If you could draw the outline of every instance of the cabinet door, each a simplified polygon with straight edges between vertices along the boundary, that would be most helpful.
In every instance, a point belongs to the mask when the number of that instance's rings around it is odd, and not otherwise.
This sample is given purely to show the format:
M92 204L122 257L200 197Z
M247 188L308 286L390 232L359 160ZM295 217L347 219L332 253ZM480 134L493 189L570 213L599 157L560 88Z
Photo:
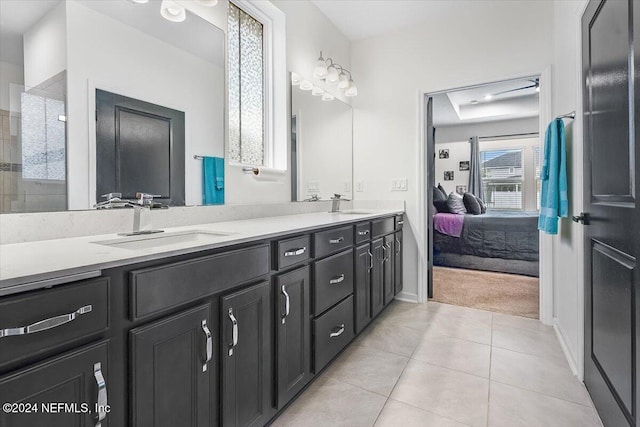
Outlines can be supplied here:
M310 279L309 267L304 267L277 277L275 281L276 285L276 308L277 376L278 408L281 408L307 384L312 375L311 364Z
M16 411L0 410L0 426L21 427L31 427L36 426L59 427L79 426L86 427L97 425L99 418L102 418L102 427L109 426L109 416L104 409L108 403L107 387L109 383L108 370L108 347L106 341L62 356L6 376L0 379L0 402L5 403L24 403L31 412L27 413L16 407ZM48 406L52 403L70 405L65 408ZM96 411L97 404L103 405L98 415ZM55 409L58 413L51 413ZM32 411L37 407L37 412Z
M373 267L371 271L371 315L373 319L384 307L384 251L383 249L384 241L381 237L373 241L371 245L371 250L373 257Z
M384 246L383 250L384 254L384 306L388 305L393 300L395 292L394 279L394 270L395 238L394 233L384 237Z
M210 320L211 306L207 304L135 329L130 332L132 367L132 424L136 427L168 427L180 425L186 427L202 427L210 425L210 375L215 366L211 359L213 338L210 329Z
M395 277L395 295L401 292L403 288L403 235L402 231L400 231L395 233L394 271Z
M361 332L364 327L371 321L371 271L373 268L373 256L370 250L370 244L365 244L357 248L354 254L355 276L354 296L355 322L355 330L356 334Z
M270 285L267 281L221 298L222 358L222 426L244 427L249 426L263 426L271 416L272 386L271 300Z

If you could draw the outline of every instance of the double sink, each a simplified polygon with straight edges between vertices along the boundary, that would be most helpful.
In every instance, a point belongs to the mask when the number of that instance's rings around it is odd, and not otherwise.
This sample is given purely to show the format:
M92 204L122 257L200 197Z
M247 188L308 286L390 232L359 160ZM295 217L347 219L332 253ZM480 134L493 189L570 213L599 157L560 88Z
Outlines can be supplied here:
M189 243L198 245L205 245L215 243L226 237L237 233L229 232L222 232L195 230L186 230L188 231L172 232L132 236L107 240L90 242L95 244L124 249L135 250L150 249L167 246Z

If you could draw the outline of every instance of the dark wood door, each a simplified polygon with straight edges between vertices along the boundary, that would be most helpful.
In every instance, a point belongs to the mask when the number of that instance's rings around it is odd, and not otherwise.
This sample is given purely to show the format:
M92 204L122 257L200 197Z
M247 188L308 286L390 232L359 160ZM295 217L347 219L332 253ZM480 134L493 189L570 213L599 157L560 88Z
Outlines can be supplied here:
M403 287L403 235L402 231L395 232L395 241L394 264L394 271L395 279L394 277L395 295L396 295L402 291Z
M640 355L638 351L640 312L640 276L637 266L637 258L640 254L640 210L637 204L637 192L640 187L639 96L640 81L638 56L640 51L640 3L629 0L590 1L582 18L585 173L585 210L588 214L585 235L585 383L605 426L640 426L638 411L640 403L637 368ZM633 52L633 32L635 32L635 58Z
M373 268L373 256L370 250L370 245L367 244L357 247L354 253L355 280L354 287L355 332L355 334L361 332L365 326L367 326L371 320L371 271Z
M394 270L395 258L395 234L391 234L384 237L384 246L383 250L384 256L384 306L388 305L393 300L395 292L394 278L395 278Z
M211 425L210 379L213 371L217 368L213 355L213 337L211 327L211 306L207 304L135 329L130 332L131 351L132 405L132 425L138 427L170 427L179 425L186 427L203 427Z
M272 317L270 285L267 281L221 298L222 372L222 426L244 427L249 426L263 426L271 416L272 396L272 348L271 321Z
M311 329L310 312L311 308L309 267L306 266L279 276L275 280L276 287L275 292L277 303L276 316L277 374L278 408L282 408L291 399L308 383L312 376L311 359Z
M383 250L384 242L384 238L379 238L372 241L371 246L371 252L373 256L373 266L371 270L371 315L373 319L384 307L384 295L385 291L384 284L384 277L385 251Z
M185 183L185 113L180 111L96 89L96 195L99 202L102 195L112 192L122 193L123 197L129 199L135 198L136 191L160 196L156 200L174 206L184 205Z
M109 384L108 367L108 344L104 342L96 345L88 346L82 349L0 378L0 399L2 403L11 402L27 404L26 409L10 408L15 410L7 411L3 409L0 413L0 426L21 427L43 426L52 427L94 427L98 420L98 415L95 411L95 406L100 401L108 405L108 388ZM76 406L69 406L69 410L58 409L59 413L49 413L44 410L46 405L54 402L59 402ZM102 414L102 427L109 426L109 415L105 410ZM91 412L83 412L82 404L87 405Z

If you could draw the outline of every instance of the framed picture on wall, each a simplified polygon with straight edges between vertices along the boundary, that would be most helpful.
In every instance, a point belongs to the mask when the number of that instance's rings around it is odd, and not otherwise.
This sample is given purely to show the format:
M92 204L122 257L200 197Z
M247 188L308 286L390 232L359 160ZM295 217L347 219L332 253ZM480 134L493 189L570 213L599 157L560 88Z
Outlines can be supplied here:
M444 180L447 181L453 181L454 179L454 171L444 171Z
M449 157L449 149L440 149L439 152L439 158L442 159L448 159Z
M461 195L465 194L467 191L467 186L465 185L459 185L457 186L456 187L456 193L460 194Z
M462 171L469 171L470 167L470 162L468 161L460 161L459 164L459 170Z

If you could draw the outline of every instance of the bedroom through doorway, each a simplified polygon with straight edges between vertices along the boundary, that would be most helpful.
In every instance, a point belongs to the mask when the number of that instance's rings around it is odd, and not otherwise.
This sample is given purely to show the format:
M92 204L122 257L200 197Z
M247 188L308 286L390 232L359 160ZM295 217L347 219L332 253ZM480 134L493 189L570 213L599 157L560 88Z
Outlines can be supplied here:
M429 170L431 197L427 207L432 241L432 301L538 319L540 303L539 263L540 259L539 236L537 225L540 202L540 178L542 145L539 133L540 124L539 75L431 94L432 122L433 126L431 138L434 148L434 161Z

